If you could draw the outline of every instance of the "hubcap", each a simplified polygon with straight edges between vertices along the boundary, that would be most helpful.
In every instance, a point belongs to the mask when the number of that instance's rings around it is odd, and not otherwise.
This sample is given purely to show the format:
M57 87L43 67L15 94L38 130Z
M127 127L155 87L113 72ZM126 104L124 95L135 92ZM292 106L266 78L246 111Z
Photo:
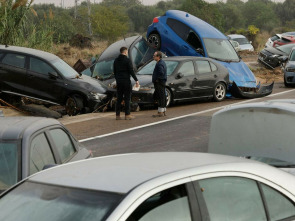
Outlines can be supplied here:
M215 92L216 98L220 99L219 100L224 98L225 94L225 90L224 86L220 84L220 85L217 86Z
M166 106L170 106L169 105L171 101L171 95L169 90L167 88L166 90Z
M148 40L151 46L155 48L158 48L159 44L159 40L155 35L151 35L149 38L149 40Z

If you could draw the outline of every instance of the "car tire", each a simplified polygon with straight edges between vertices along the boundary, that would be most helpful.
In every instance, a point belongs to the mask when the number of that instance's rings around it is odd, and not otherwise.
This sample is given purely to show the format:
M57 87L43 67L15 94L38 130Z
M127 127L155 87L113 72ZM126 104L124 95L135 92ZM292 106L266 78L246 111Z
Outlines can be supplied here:
M219 82L215 85L213 93L213 97L214 101L219 102L225 99L226 95L226 87L224 83L220 82Z
M173 102L173 95L170 89L166 88L165 92L166 94L166 107L172 106L170 105L173 104L174 100Z
M83 98L81 96L77 95L73 95L69 97L68 98L66 102L65 109L66 107L66 113L70 116L74 116L80 113L82 110L84 106L83 103Z
M159 34L150 34L148 37L148 41L151 46L157 50L160 50L161 46L161 39Z

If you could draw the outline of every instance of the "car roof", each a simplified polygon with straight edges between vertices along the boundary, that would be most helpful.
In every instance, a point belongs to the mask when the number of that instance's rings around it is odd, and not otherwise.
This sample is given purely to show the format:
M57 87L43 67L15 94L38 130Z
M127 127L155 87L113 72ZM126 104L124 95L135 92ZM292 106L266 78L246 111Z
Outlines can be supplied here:
M61 125L61 123L55 119L42 117L0 117L0 140L15 140L20 139L22 138L24 133L27 131L31 130L33 132L46 127L54 125Z
M243 35L237 34L232 34L228 35L228 36L233 39L238 38L247 38Z
M190 59L195 60L206 60L210 61L215 62L215 60L210 58L204 57L188 56L170 56L172 57L167 57L161 58L165 61L182 61Z
M99 58L98 61L105 60L107 60L111 58L116 58L120 53L120 51L119 51L121 47L126 47L129 49L130 46L137 40L141 39L143 37L141 36L133 36L131 37L125 38L116 42L112 44L107 48L103 52Z
M22 47L14 46L7 45L9 46L4 45L0 45L0 50L13 52L17 52L26 54L31 55L45 59L49 61L55 60L59 58L55 55L51 53L35 49Z
M201 38L212 38L223 39L227 39L227 37L217 29L208 23L186 12L178 10L170 10L166 11L165 15L174 19L176 19L187 25L193 29Z
M280 179L285 179L290 176L295 182L295 177L264 164L247 159L229 156L204 153L180 152L158 152L156 153L140 153L116 155L94 158L66 164L51 168L31 176L27 179L30 181L52 185L65 186L75 188L121 193L126 193L137 187L148 185L159 185L195 175L215 172L234 171L245 171L245 173L263 175L268 179L280 182Z

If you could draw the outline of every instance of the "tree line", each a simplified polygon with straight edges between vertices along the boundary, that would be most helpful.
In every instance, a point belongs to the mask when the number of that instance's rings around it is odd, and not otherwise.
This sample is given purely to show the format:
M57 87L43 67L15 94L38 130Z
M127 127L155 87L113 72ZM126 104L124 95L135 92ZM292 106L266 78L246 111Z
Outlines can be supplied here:
M80 34L95 39L107 40L111 42L123 37L136 33L145 34L147 27L151 24L154 17L163 15L167 10L174 9L185 11L204 20L217 28L226 34L233 33L256 32L260 30L269 32L270 34L291 31L295 31L295 0L286 0L281 3L277 3L270 0L249 0L245 2L238 0L228 0L225 2L209 3L203 0L176 0L160 1L156 5L150 6L143 5L140 0L103 0L101 3L91 4L89 0L83 2L76 7L66 8L57 7L52 4L46 4L32 5L33 0L0 0L0 44L7 44L24 46L46 50L50 50L53 44L65 43L70 42L71 38L76 34Z

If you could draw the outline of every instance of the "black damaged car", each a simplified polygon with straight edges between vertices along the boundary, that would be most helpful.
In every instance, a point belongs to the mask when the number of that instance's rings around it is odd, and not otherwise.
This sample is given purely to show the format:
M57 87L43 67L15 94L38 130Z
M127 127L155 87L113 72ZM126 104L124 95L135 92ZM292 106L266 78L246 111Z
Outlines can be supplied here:
M263 48L265 49L261 50L258 56L258 61L264 65L268 68L275 69L273 68L279 67L282 63L286 62L291 50L295 45L295 44L287 44L275 48L271 47Z
M60 58L50 53L33 49L21 47L0 45L0 93L17 95L32 98L53 104L65 105L66 109L68 115L75 115L81 112L88 112L95 109L105 102L107 98L106 90L107 88L98 81L88 76L81 75Z

